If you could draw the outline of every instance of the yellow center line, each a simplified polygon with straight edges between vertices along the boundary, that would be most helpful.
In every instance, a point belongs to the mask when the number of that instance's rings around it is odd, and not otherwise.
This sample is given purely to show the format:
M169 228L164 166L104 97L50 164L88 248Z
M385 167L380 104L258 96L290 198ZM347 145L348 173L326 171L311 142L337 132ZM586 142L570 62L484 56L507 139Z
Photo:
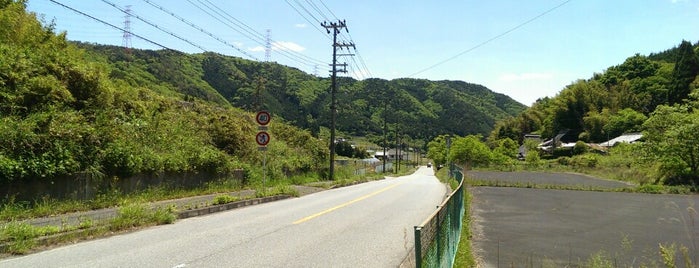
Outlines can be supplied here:
M371 197L379 194L400 185L406 183L404 181L384 188L366 195L360 197L355 199L339 205L320 212L306 217L293 222L293 224L299 224L310 220L323 215L344 207Z

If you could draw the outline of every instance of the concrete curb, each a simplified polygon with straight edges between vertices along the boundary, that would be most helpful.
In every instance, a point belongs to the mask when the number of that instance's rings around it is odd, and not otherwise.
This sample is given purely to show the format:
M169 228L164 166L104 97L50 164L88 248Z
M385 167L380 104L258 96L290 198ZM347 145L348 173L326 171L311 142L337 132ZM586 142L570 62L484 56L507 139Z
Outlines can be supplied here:
M234 209L242 207L254 205L276 201L290 198L293 196L285 195L281 195L279 196L275 196L260 198L244 200L223 204L200 208L177 212L177 219L184 219L192 217L200 216L223 211Z

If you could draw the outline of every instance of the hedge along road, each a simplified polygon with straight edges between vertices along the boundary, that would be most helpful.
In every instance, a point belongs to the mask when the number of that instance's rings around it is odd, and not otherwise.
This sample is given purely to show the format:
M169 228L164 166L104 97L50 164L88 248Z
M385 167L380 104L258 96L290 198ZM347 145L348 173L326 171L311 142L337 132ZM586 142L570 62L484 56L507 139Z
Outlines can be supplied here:
M0 261L0 267L397 267L408 254L413 245L413 228L428 216L445 197L447 187L435 178L432 169L422 167L412 175L361 184L317 193L297 198L263 204L201 217L185 219L174 224L150 228L140 231L54 249L30 255Z
M659 244L669 245L674 244L686 246L695 266L699 257L699 214L699 195L657 195L647 194L493 187L475 187L470 189L472 196L471 213L474 251L482 267L559 267L584 265L592 256L601 254L614 265L638 267L642 263L662 264L662 260L659 254ZM480 180L496 180L512 182L527 181L531 183L555 184L557 177L566 185L601 188L614 188L614 182L596 179L581 175L561 173L503 172L468 172L469 178ZM681 268L684 262L678 249L676 259ZM626 187L622 182L615 187Z

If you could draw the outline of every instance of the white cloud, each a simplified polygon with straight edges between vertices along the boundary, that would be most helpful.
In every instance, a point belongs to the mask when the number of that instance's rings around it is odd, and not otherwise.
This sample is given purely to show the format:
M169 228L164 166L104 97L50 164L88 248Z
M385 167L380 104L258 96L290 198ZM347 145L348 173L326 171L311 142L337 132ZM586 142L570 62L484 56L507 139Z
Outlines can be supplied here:
M521 73L519 74L504 74L499 77L499 80L508 82L513 81L537 80L549 80L553 78L553 74L549 73Z
M283 41L277 41L272 43L272 50L275 51L288 51L301 52L305 50L306 48L300 45L293 42ZM255 46L257 47L248 48L249 51L254 52L264 52L266 47L262 46Z
M295 24L294 27L299 28L306 28L307 26L307 24L299 23L300 24Z
M300 52L305 50L305 48L300 45L293 42L283 41L277 41L272 44L272 49L275 50L284 50L289 51Z
M254 52L260 52L265 51L265 47L261 46L258 46L250 48L247 50Z

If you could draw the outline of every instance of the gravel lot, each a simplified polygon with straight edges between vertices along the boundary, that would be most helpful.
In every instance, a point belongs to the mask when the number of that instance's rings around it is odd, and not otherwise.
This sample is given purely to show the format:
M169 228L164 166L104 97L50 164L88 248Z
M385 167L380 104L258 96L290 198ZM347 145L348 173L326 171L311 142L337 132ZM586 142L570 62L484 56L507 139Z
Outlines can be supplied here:
M662 265L658 247L660 243L668 245L673 243L686 246L695 265L699 259L699 219L696 210L699 205L699 195L660 195L582 191L552 190L502 187L475 187L468 190L473 195L471 211L473 248L482 267L578 267L595 254L601 254L620 267L638 267L641 263ZM502 179L550 184L557 182L598 186L609 184L612 188L615 182L593 179L583 175L567 174L520 172L468 172L471 177ZM679 267L683 267L682 261L678 261ZM682 260L678 254L677 259Z

